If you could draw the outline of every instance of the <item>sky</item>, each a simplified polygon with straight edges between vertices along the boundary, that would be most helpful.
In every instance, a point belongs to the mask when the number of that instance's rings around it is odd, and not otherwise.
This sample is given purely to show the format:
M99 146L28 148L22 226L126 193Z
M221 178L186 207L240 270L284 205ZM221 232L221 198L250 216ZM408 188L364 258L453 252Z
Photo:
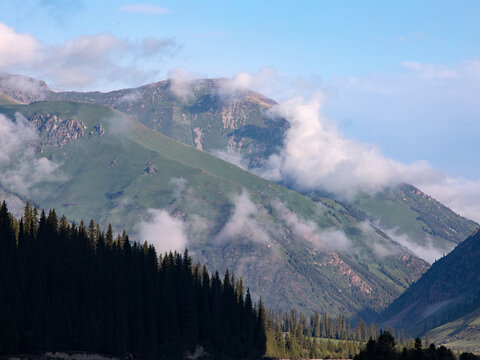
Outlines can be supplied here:
M0 4L0 72L18 73L43 79L54 89L98 90L105 91L162 80L179 73L194 77L247 78L246 85L280 102L299 96L308 99L322 94L320 112L346 139L374 146L385 158L407 165L423 160L457 184L467 184L480 200L480 168L476 161L480 148L480 102L477 97L480 92L480 1L470 1L186 1L182 0L142 2L127 1L53 0L2 0Z

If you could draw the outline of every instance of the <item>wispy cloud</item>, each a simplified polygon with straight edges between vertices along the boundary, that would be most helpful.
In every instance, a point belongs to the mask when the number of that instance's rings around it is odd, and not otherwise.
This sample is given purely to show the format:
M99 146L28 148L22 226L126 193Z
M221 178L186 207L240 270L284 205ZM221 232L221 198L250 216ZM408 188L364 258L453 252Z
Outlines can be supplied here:
M170 10L166 8L158 6L158 5L142 3L136 3L138 4L134 4L126 5L118 7L118 10L122 12L136 13L143 14L154 14L156 15L161 14L165 14L170 13Z
M259 207L251 200L247 191L243 190L242 193L234 197L234 210L229 219L217 237L216 242L227 242L232 239L243 239L244 241L263 244L271 244L271 238L267 224L269 223L267 211L263 207Z
M317 225L313 220L307 220L302 218L288 208L281 202L277 200L272 205L276 213L290 231L292 231L293 235L298 238L310 242L316 249L324 251L327 250L337 250L344 251L351 248L352 244L343 231L337 228L329 228L320 230Z

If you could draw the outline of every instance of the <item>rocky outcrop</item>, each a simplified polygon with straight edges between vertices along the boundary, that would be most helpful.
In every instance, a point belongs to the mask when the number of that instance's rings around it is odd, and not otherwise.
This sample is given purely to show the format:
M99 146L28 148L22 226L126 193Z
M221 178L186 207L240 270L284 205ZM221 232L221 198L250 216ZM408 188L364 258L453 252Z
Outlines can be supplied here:
M158 169L156 167L153 163L149 163L148 165L147 163L147 167L144 171L144 174L149 175L153 175L158 172Z
M71 118L63 119L54 114L43 114L35 113L29 120L40 132L44 134L45 144L49 145L53 145L61 147L73 140L75 140L83 137L87 128L85 124L77 119Z

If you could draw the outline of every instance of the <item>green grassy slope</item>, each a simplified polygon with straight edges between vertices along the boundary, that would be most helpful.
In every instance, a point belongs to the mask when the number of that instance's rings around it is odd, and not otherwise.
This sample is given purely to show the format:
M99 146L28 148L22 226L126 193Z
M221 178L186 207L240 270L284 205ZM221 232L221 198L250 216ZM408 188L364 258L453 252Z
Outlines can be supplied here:
M472 221L460 216L425 193L411 185L405 184L379 193L373 196L366 194L361 194L354 200L354 205L378 221L382 227L395 230L397 234L405 234L413 241L419 244L433 243L437 249L441 249L444 253L448 253L451 249L470 235L479 225Z
M36 146L38 154L61 164L59 171L63 181L38 183L31 191L30 199L42 207L53 208L75 221L93 218L105 225L110 222L117 231L125 228L134 235L139 233L139 222L148 220L148 209L165 209L173 216L184 221L189 240L188 246L198 259L207 263L210 269L223 271L227 266L243 278L256 296L261 295L269 306L285 309L292 307L309 312L315 309L332 313L345 312L352 315L359 314L370 316L379 311L403 291L426 270L427 266L423 261L413 256L382 233L371 227L367 229L340 204L327 198L320 198L316 201L279 185L265 180L212 156L164 136L121 113L100 105L50 101L21 105L0 105L0 112L11 118L18 111L39 128L41 137ZM235 198L245 190L256 207L243 221L250 224L239 232L222 237L222 232L235 215ZM339 234L346 234L348 242L342 251L336 251L323 244ZM303 229L296 229L292 221L302 222ZM317 246L310 241L318 232ZM256 231L264 234L267 240L255 235ZM385 251L375 252L379 245Z
M477 309L455 320L442 325L429 331L432 341L446 346L454 350L465 351L476 353L480 353L480 306Z

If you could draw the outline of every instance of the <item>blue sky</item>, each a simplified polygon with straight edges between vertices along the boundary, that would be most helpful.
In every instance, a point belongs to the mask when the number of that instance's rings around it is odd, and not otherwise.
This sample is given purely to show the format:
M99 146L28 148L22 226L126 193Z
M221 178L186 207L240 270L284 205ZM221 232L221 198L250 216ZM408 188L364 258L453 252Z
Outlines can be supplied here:
M29 33L47 44L58 44L80 35L108 32L119 38L138 40L148 36L174 39L181 48L177 55L156 66L165 75L169 68L181 66L208 76L230 76L239 71L254 71L263 66L273 66L280 72L304 77L319 76L325 79L340 76L358 76L375 72L398 71L401 63L408 60L426 63L453 65L461 61L478 57L480 42L480 26L478 20L480 5L478 1L245 1L238 2L220 1L161 1L148 4L167 11L155 13L121 11L122 6L136 4L128 1L30 0L21 2L5 0L0 5L0 20L20 33Z
M0 71L20 73L44 79L55 89L108 90L165 79L174 69L183 68L197 77L234 77L241 71L261 80L251 82L251 87L279 101L297 93L305 97L317 90L325 94L321 112L350 139L375 145L384 156L407 165L418 160L425 160L448 176L480 183L480 168L476 160L480 147L480 105L478 99L480 92L480 1L470 1L157 1L138 3L133 1L31 0L21 1L3 0L0 5L0 30L14 39L10 45L0 42ZM273 79L264 79L265 68ZM480 186L471 188L479 192Z

